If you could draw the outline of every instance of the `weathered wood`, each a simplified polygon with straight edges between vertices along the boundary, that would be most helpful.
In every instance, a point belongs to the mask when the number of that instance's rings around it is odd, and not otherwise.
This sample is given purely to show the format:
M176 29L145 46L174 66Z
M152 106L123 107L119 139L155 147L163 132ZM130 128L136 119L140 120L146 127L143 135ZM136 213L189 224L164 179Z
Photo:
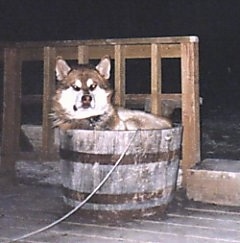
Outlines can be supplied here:
M161 57L160 49L158 44L152 44L151 47L151 102L151 111L152 113L157 115L161 115L161 102L159 98L159 95L161 95L162 80Z
M198 48L198 38L194 36L185 36L183 37L167 37L145 38L115 39L89 40L58 41L38 42L0 43L0 48L7 46L19 49L20 54L19 62L26 60L43 60L46 64L48 58L52 64L45 69L52 68L52 71L48 70L45 74L46 77L53 74L54 67L53 62L55 62L54 58L42 55L44 48L55 48L55 55L62 55L65 59L78 60L81 62L87 62L87 59L93 59L100 58L104 55L110 55L115 61L115 91L116 89L115 101L117 105L125 106L125 102L132 98L126 92L125 61L129 58L152 58L152 85L151 89L152 93L150 104L153 113L160 113L161 101L165 99L164 96L169 94L161 94L161 84L160 80L161 74L161 58L174 58L176 57L181 59L181 74L182 94L178 95L177 105L179 106L182 102L182 123L184 127L183 140L183 153L182 165L183 169L184 185L186 184L186 172L191 166L200 161L200 144L199 107ZM54 136L49 129L49 122L44 118L46 129L43 130L51 134L45 135L45 139L49 141L44 147L44 151L54 147L52 143L53 139L48 140L48 136ZM48 102L44 107L44 113L49 111L49 99L51 91L51 84L49 84L50 89L48 94L47 82L53 80L53 76L50 78L45 78L46 82L45 89L46 95L44 101ZM46 113L45 118L49 115ZM3 126L3 130L7 129Z
M139 44L131 45L124 45L125 53L126 58L130 59L131 58L151 58L152 46L152 45L156 44L159 48L161 53L161 57L166 58L175 58L180 57L180 45L178 44L159 44L153 43L151 44Z
M115 48L115 81L114 79L115 85L115 103L120 106L125 106L125 101L124 97L126 92L125 84L126 80L125 69L125 57L123 47L120 45L116 45Z
M86 46L78 46L78 63L80 64L84 64L89 63L89 48ZM64 56L63 56L64 58L66 57Z
M168 243L239 243L240 235L239 225L240 223L240 207L222 207L214 205L194 203L184 200L184 204L179 200L172 204L167 211L167 215L163 218L155 217L151 219L139 219L123 221L104 222L99 220L97 221L93 219L92 215L88 218L82 216L83 211L80 210L57 226L41 233L23 240L22 242L43 242L54 243L58 242L73 243L79 242L98 243L117 243L121 242L128 243L143 243L143 242ZM8 186L5 184L0 185L0 200L1 204L0 231L0 242L10 242L15 238L50 224L55 220L66 213L66 208L62 200L61 189L57 186L44 186L33 183L24 185ZM37 163L29 163L28 170L32 172L27 175L22 168L21 176L29 182L28 176L32 173L35 173L43 179L46 174L41 171L48 172L50 177L52 169L49 169L49 163L43 163L40 170ZM182 200L181 194L178 194L178 198Z
M112 168L131 140L136 132L136 136L125 155L120 164L101 188L83 208L85 210L95 212L106 218L116 216L117 218L147 216L154 214L162 214L168 204L172 199L175 189L178 174L179 158L182 131L181 127L175 127L171 129L159 130L125 131L100 131L78 130L69 130L60 134L60 155L62 159L62 173L64 193L64 199L67 204L74 207L80 202L84 200L98 185Z
M49 116L51 112L52 103L52 99L55 89L55 75L54 71L55 69L56 55L55 48L51 47L46 47L45 46L43 56L44 54L44 78L43 99L43 113L42 118L43 116L42 125L42 153L43 159L48 160L53 158L56 157L56 149L54 145L54 129L52 129L52 123Z
M90 45L89 47L88 45L89 51L89 55L90 59L101 59L103 56L108 55L113 59L114 59L115 55L115 45L102 45L104 46L96 45Z
M3 126L2 133L1 154L0 173L4 174L9 176L9 178L15 174L15 162L19 152L19 146L20 124L21 88L21 64L19 61L18 49L14 48L5 48L4 51L4 82L3 101Z
M79 54L77 53L82 51L82 48L88 49L87 59L85 59L85 64L88 59L99 59L103 56L107 54L114 58L114 44L108 45L84 45L64 47L58 46L56 50L57 55L62 56L66 59L78 59ZM151 58L151 44L131 45L124 45L125 57L129 59L147 58ZM43 47L33 47L29 48L24 47L20 51L21 60L27 61L36 60L43 60L42 51ZM161 51L162 58L180 58L181 54L180 53L180 44L178 43L176 44L158 44ZM76 51L79 47L80 47L80 50Z
M0 42L0 48L5 47L12 47L25 48L50 46L51 47L67 47L83 45L102 45L100 46L107 45L126 44L130 45L138 43L139 44L148 44L152 43L165 44L183 43L194 42L198 42L198 38L195 36L175 36L171 37L156 37L148 38L150 37L142 38L128 38L114 39L110 39L78 40L74 40L52 41L48 41L36 42L38 41L30 42L18 42L14 43L10 42Z
M227 160L217 159L207 159L203 160L199 166L192 168L188 170L187 190L187 194L188 198L197 201L208 203L213 203L219 205L236 206L240 206L240 161Z
M148 52L148 58L151 55L150 46L153 43L163 44L161 46L162 55L165 57L176 57L180 56L180 49L178 44L192 41L196 42L198 41L197 37L193 36L185 36L181 37L167 37L145 38L106 39L94 40L75 40L55 41L33 42L23 42L11 43L6 42L0 43L0 47L16 47L22 50L21 53L21 60L43 60L42 54L42 50L45 46L54 47L58 50L56 55L63 55L67 59L77 59L76 47L81 46L92 46L89 56L99 58L107 52L109 55L114 56L114 50L112 46L117 45L128 45L129 50L130 56L127 58L143 58ZM141 51L138 55L136 51L130 51L136 43L141 45L148 44L149 51L146 52L144 47L142 50L144 50L142 56ZM95 46L101 46L101 48L95 48ZM103 51L100 50L103 49Z
M71 47L69 46L88 45L115 45L120 44L118 45L124 44L122 45L129 44L136 44L136 43L140 44L157 43L162 44L183 43L194 42L198 42L198 38L195 36L174 36L172 37L158 37L148 38L150 37L142 38L129 38L113 39L109 39L87 40L73 40L55 41L33 42L20 42L16 43L17 47L23 48L28 47L26 48L39 46L41 47L48 46L55 47L64 46Z
M201 161L200 150L200 132L199 109L199 105L200 101L199 96L199 79L198 46L198 42L191 42L187 43L181 43L181 59L182 81L182 122L184 125L182 153L183 184L186 185L187 175L187 170L197 163Z
M140 101L138 102L143 102L147 99L151 99L151 94L126 94L125 96L126 100L133 101L133 102L136 101L134 102ZM159 94L159 99L164 100L175 100L181 102L181 94L175 93L168 94L164 93L163 94Z

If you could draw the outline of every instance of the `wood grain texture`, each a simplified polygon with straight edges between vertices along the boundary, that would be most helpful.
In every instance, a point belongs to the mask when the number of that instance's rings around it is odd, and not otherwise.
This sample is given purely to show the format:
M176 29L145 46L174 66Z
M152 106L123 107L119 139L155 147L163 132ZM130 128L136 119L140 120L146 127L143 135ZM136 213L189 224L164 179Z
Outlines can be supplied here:
M114 171L106 182L95 195L83 208L85 210L91 210L94 212L100 212L107 215L112 214L118 217L126 215L126 211L133 216L144 216L158 213L162 213L172 198L175 189L178 172L179 162L179 155L181 143L181 137L182 131L181 127L175 127L171 129L138 131L136 137L130 146L122 162ZM100 131L78 130L69 130L60 134L60 146L62 161L62 174L64 193L64 197L66 204L74 207L80 202L84 200L98 185L112 168L117 160L120 156L136 131Z

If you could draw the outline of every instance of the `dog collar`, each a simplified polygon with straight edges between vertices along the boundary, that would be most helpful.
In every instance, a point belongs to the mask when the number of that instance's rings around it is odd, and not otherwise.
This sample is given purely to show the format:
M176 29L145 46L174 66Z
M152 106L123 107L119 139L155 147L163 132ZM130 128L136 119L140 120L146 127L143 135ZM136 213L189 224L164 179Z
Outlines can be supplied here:
M88 120L90 124L90 126L94 128L96 125L96 123L100 121L100 117L102 116L99 115L97 116L95 116L88 118Z

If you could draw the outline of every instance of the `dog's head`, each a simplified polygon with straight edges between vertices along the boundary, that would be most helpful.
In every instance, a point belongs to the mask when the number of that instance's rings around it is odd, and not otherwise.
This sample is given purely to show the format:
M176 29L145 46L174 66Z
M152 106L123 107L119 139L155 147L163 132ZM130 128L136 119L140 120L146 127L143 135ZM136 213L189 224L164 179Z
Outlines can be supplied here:
M109 81L111 65L110 59L107 55L101 59L101 60L97 66L95 67L91 65L78 65L75 67L70 67L61 57L57 58L56 65L56 75L57 79L60 83L60 87L57 92L57 101L65 112L67 117L70 119L82 119L90 117L104 114L109 107L112 94L112 91L109 86Z

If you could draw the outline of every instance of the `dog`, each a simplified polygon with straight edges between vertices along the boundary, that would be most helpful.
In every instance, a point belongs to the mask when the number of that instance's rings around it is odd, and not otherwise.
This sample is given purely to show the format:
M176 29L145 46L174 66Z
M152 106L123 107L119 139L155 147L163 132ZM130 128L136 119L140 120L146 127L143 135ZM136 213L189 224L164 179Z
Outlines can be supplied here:
M64 130L69 129L114 130L126 130L149 129L162 129L171 128L172 126L171 122L166 118L157 116L143 111L126 109L114 106L112 101L113 91L110 87L110 82L109 82L111 67L111 61L109 56L104 56L100 61L98 65L94 66L90 64L80 64L75 67L70 67L62 57L57 57L56 62L56 77L58 81L56 92L53 98L52 112L51 116L53 120L53 127L58 127Z

